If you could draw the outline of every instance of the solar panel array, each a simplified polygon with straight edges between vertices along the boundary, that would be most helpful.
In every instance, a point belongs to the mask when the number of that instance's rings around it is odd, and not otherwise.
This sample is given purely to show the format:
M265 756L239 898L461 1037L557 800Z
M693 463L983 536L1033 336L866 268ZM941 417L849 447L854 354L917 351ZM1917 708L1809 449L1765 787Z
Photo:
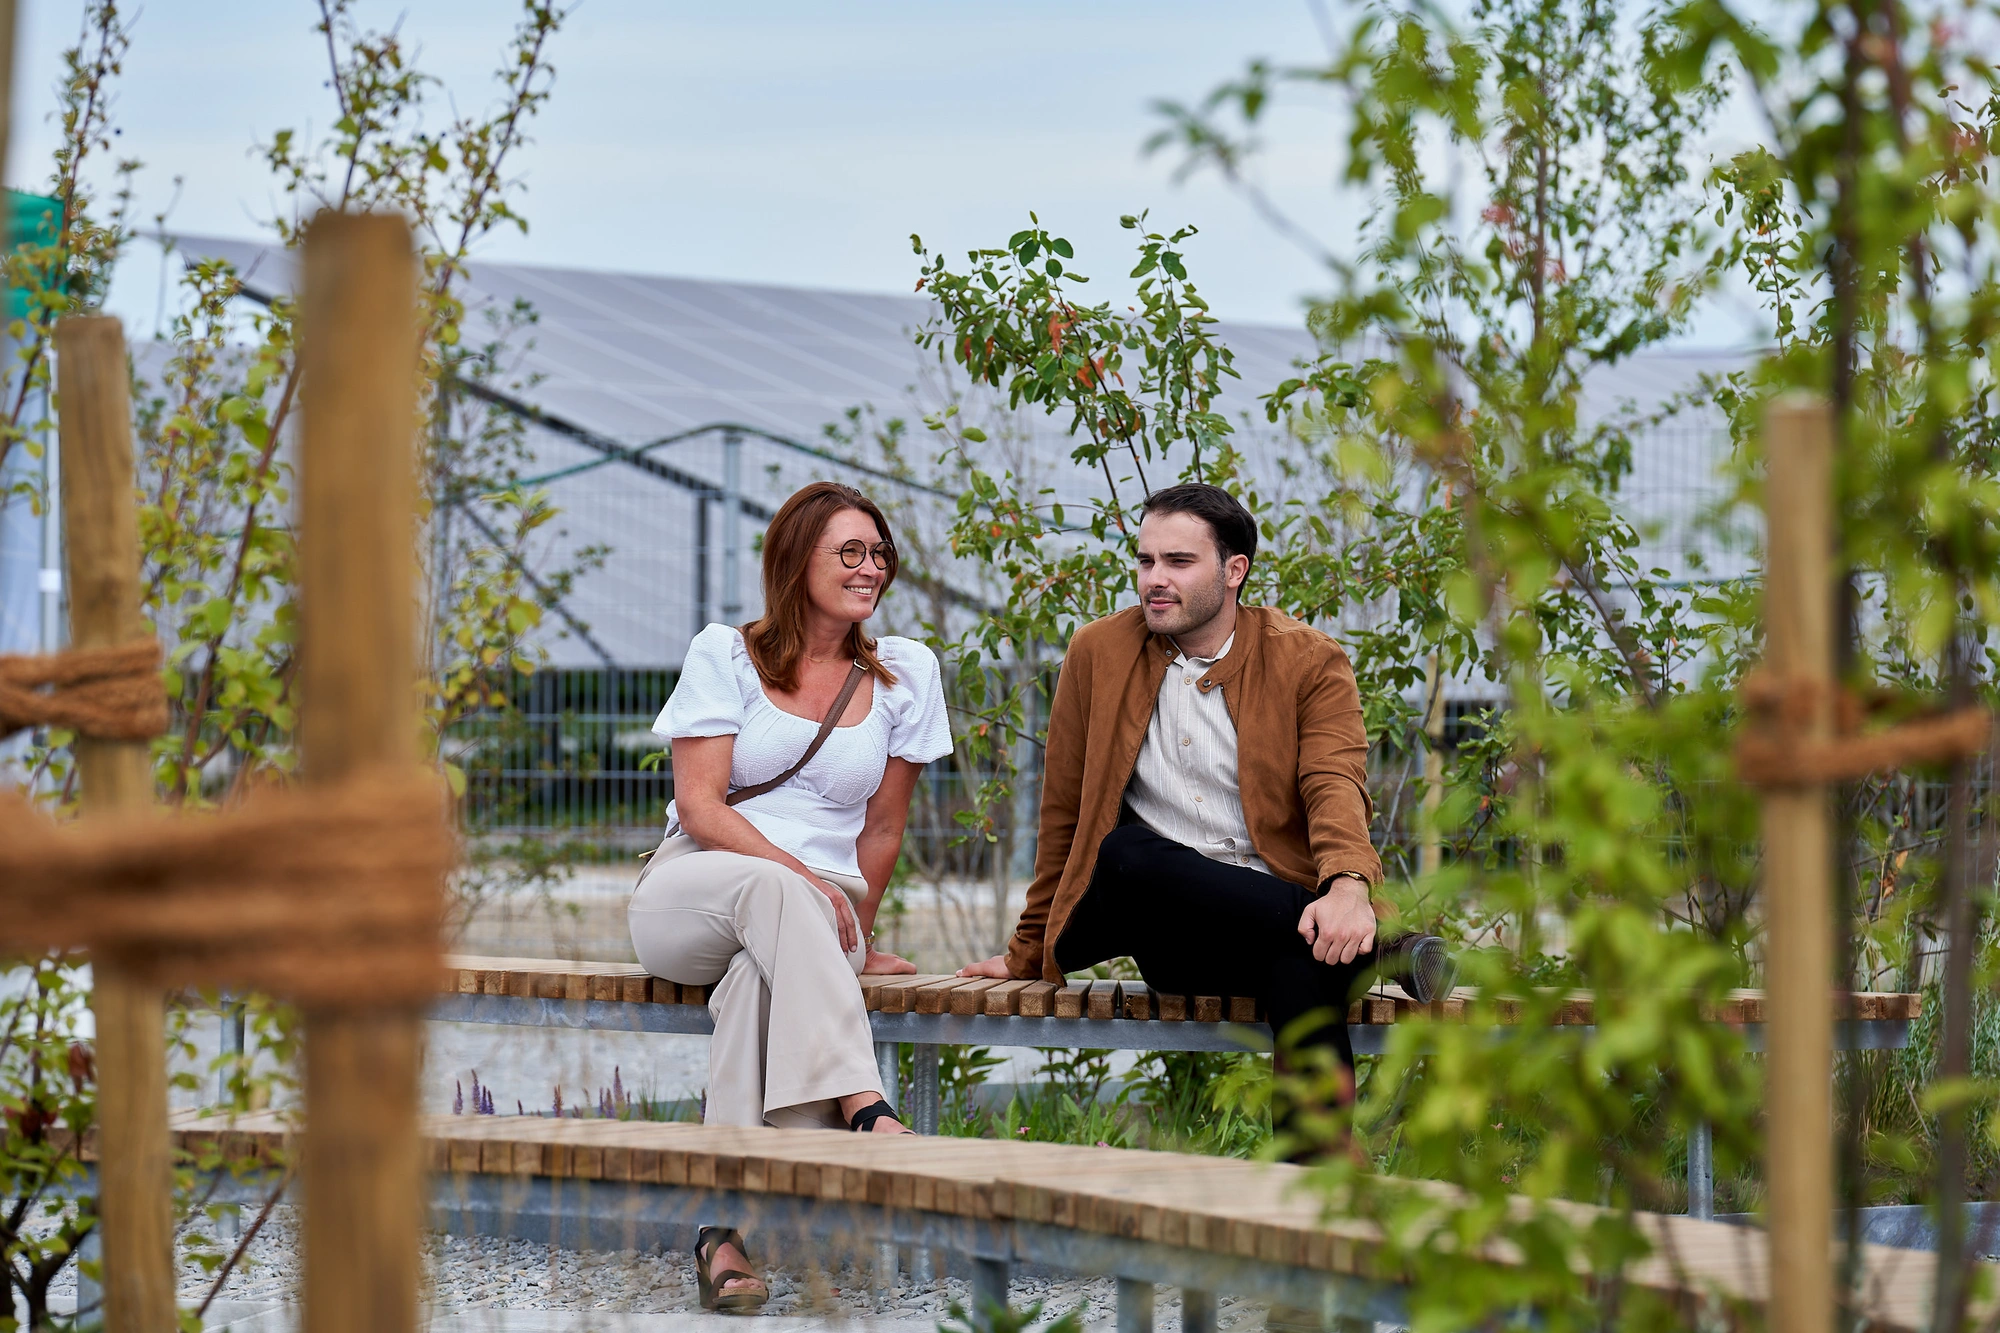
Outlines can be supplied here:
M914 336L933 312L926 298L480 262L468 270L466 341L482 341L489 322L524 304L535 320L510 342L504 364L521 400L629 449L713 423L737 423L829 448L824 429L858 407L909 424L907 456L923 473L940 444L918 421L955 400L992 435L980 465L998 471L1003 461L1073 504L1094 492L1100 479L1075 468L1065 421L1006 411L914 345ZM560 567L584 547L609 548L603 567L584 576L543 640L556 667L675 668L701 620L721 617L723 568L719 506L709 504L704 548L701 499L684 487L605 458L601 449L539 426L530 429L534 476L567 472L545 483L562 513L537 557L545 569ZM1704 409L1654 433L1641 453L1626 497L1635 512L1659 518L1656 559L1676 559L1688 517L1715 491L1714 466L1721 453L1720 418ZM1282 461L1297 446L1265 421L1258 398L1313 349L1305 330L1224 323L1217 333L1233 349L1242 379L1224 387L1221 409L1237 418L1249 474L1267 494L1286 490ZM750 435L742 446L742 494L768 511L805 480L832 475L867 488L935 546L945 519L945 503ZM1586 411L1601 415L1625 400L1647 408L1736 363L1721 356L1654 354L1633 359L1592 379ZM226 258L254 291L284 292L292 287L292 256L272 245L185 235L176 241L182 256ZM649 451L647 456L718 489L723 481L723 437L713 432ZM992 572L939 556L945 581L976 601L1005 596ZM908 588L891 593L884 622L909 628L923 612ZM760 602L754 552L740 556L742 616L756 615ZM1129 461L1119 471L1124 495L1141 493ZM1147 470L1155 486L1177 469L1170 463ZM740 533L747 546L759 526L746 520Z

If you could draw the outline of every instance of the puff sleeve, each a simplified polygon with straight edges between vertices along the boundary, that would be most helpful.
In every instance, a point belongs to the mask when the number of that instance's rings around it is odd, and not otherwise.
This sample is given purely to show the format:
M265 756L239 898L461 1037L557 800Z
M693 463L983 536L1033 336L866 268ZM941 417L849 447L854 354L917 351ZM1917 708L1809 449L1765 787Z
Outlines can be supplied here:
M711 624L690 641L676 687L651 730L668 738L706 737L739 734L746 720L742 675L737 660L740 642L736 631L727 625Z
M935 653L924 644L901 638L883 641L885 663L898 677L888 739L889 755L916 763L927 763L951 753L953 743L941 681L941 668Z

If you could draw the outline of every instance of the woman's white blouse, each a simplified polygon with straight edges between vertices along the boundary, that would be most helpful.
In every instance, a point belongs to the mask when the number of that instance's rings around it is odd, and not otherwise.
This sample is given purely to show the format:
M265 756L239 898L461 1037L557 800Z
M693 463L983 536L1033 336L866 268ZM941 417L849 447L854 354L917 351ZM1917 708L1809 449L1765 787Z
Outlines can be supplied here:
M879 786L889 757L925 764L950 753L953 748L937 657L927 646L906 638L886 635L877 641L877 655L898 681L893 687L874 680L872 706L863 722L836 728L809 764L784 785L733 807L778 847L814 869L859 876L855 845L864 825L866 804ZM737 790L769 780L794 765L818 732L819 722L784 711L768 699L737 628L711 623L690 643L676 687L652 730L670 738L735 735L730 784ZM669 826L677 820L677 810L668 806Z

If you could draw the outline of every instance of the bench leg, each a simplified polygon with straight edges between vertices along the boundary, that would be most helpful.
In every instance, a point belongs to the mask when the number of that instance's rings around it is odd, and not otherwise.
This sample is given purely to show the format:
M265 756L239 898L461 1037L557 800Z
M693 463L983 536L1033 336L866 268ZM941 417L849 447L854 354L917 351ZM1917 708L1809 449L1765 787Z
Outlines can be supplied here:
M898 1279L899 1257L898 1247L891 1241L877 1244L875 1263L875 1279L878 1296L878 1309L886 1308L894 1294Z
M1216 1302L1213 1293L1183 1287L1181 1295L1181 1324L1183 1333L1216 1333Z
M246 1032L246 1011L244 1002L225 1000L219 1011L219 1050L222 1055L239 1057L244 1053ZM217 1103L224 1106L232 1105L231 1082L231 1069L225 1068L218 1072Z
M76 1269L76 1310L80 1313L75 1325L80 1328L102 1328L105 1319L103 1286L98 1279L86 1276L80 1266ZM100 1227L94 1227L84 1239L78 1251L78 1261L89 1261L101 1269L103 1262L103 1248ZM6 1296L11 1302L12 1294L10 1289Z
M912 1092L914 1122L911 1127L925 1135L936 1135L939 1131L941 1116L940 1064L938 1046L931 1044L916 1044L913 1048L915 1059L915 1071Z
M1151 1281L1119 1277L1117 1281L1116 1312L1116 1333L1153 1333L1155 1310L1155 1287Z
M1705 1121L1695 1123L1689 1134L1687 1159L1689 1213L1691 1217L1707 1220L1714 1218L1714 1184L1712 1127Z
M973 1263L972 1297L973 1305L973 1326L978 1329L990 1329L994 1327L996 1314L1007 1311L1011 1264L1005 1259L974 1258Z
M900 1085L899 1048L898 1043L878 1042L875 1047L879 1075L885 1099L901 1112L904 1106Z

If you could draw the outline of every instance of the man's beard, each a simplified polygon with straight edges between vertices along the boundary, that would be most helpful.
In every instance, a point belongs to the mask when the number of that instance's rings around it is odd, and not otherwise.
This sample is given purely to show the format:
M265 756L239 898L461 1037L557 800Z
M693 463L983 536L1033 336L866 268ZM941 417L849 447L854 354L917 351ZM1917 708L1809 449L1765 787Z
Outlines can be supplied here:
M1218 615L1229 593L1225 579L1219 575L1212 584L1185 594L1180 602L1157 612L1149 605L1145 606L1149 628L1154 632L1175 637L1195 631Z

